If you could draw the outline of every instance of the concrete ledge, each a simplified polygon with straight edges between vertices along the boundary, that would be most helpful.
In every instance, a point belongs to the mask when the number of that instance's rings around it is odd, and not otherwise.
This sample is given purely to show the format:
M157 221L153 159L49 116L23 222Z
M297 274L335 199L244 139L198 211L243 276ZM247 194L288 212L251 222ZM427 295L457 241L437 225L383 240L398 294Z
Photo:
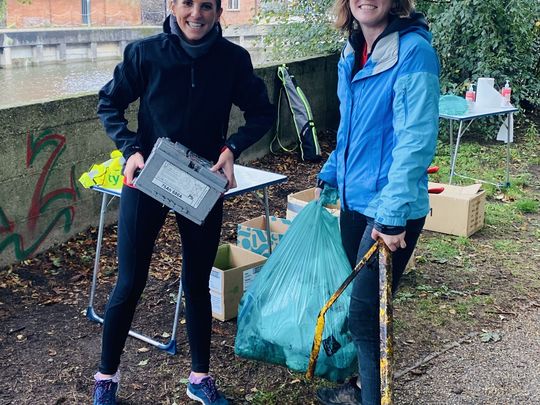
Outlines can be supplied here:
M92 60L121 57L125 47L129 42L152 35L156 34L162 31L161 27L153 27L137 26L139 27L105 28L87 28L32 30L0 30L0 67L5 68L30 64L37 65L47 63L59 63L67 61L75 61Z
M162 32L162 26L137 26L133 27L120 27L112 28L86 27L51 29L0 30L0 68L8 68L21 66L60 63L71 61L101 60L115 58L121 58L126 45L130 42ZM252 50L262 46L262 38L271 27L264 25L260 26L231 26L224 28L224 36L233 42Z

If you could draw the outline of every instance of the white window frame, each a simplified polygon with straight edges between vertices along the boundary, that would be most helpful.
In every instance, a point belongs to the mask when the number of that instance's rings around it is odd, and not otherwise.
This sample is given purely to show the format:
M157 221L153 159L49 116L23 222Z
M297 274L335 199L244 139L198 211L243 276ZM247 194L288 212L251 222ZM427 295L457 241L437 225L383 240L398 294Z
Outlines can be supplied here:
M239 11L240 9L240 0L227 0L227 6L228 4L227 10L234 11Z

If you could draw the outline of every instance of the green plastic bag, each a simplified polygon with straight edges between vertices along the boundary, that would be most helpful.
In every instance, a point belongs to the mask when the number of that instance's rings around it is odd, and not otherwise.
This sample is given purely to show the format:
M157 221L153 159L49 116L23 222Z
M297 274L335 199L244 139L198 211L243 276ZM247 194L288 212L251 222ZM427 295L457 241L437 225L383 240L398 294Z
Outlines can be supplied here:
M330 214L322 205L336 199L337 191L325 189L320 200L309 203L296 217L285 235L241 300L237 324L238 328L235 345L235 353L240 356L286 366L294 371L305 372L308 366L318 312L351 272L351 268L342 245L337 218ZM315 375L334 381L343 381L357 370L356 351L348 330L348 312L350 297L350 286L343 293L327 313L322 348L318 357Z
M439 114L454 115L460 116L465 114L468 110L468 105L466 99L452 94L440 96L439 103Z

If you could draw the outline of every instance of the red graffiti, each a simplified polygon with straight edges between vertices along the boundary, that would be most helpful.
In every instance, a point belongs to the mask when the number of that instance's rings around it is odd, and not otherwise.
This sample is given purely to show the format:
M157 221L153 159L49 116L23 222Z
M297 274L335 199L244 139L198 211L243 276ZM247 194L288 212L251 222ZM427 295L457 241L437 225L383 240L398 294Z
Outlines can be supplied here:
M63 188L54 190L44 195L44 188L49 177L51 169L64 149L66 140L64 136L57 134L51 134L44 136L43 135L34 140L32 136L28 133L27 142L27 150L26 167L29 168L35 158L46 145L51 144L57 144L49 157L43 168L35 188L28 214L28 229L32 232L35 230L37 222L46 205L61 195L66 194L76 201L76 192L74 188L74 182L72 177L71 180L70 188Z
M53 201L63 199L73 202L77 200L78 193L76 189L74 167L71 168L69 179L70 183L69 187L57 188L51 191L46 191L51 174L66 146L66 136L45 131L35 138L29 133L27 137L26 167L30 168L38 155L49 146L54 147L43 167L35 186L28 211L25 234L31 236L35 235L39 218ZM21 232L16 232L16 224L7 217L3 210L0 206L0 235L6 235L4 239L0 241L0 254L4 251L6 247L12 244L18 260L23 260L35 252L53 229L63 218L64 222L64 231L68 232L71 228L75 214L75 209L73 205L61 207L46 226L40 228L40 234L34 237L32 243L27 248Z

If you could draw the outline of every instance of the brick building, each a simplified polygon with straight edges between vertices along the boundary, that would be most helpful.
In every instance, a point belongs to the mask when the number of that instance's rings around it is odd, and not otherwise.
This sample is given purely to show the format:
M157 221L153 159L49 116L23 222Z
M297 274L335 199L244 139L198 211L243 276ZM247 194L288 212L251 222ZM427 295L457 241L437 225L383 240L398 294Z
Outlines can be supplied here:
M141 0L32 0L23 2L19 0L7 0L5 14L5 24L9 28L56 27L74 27L86 25L97 26L125 26L141 24Z
M74 27L87 25L94 26L130 26L143 24L156 25L162 22L166 14L168 0L28 0L24 1L18 0L6 0L4 24L8 28L57 27ZM258 10L260 0L222 0L223 13L221 22L225 26L251 24Z
M221 21L223 26L234 25L243 25L252 24L253 17L257 14L260 0L222 0L222 4L223 12Z
M252 23L253 18L258 11L260 0L222 0L222 4L223 12L221 21L223 26L236 25L247 25ZM165 9L168 13L168 0L142 0L143 20L143 24L160 24L165 17Z

